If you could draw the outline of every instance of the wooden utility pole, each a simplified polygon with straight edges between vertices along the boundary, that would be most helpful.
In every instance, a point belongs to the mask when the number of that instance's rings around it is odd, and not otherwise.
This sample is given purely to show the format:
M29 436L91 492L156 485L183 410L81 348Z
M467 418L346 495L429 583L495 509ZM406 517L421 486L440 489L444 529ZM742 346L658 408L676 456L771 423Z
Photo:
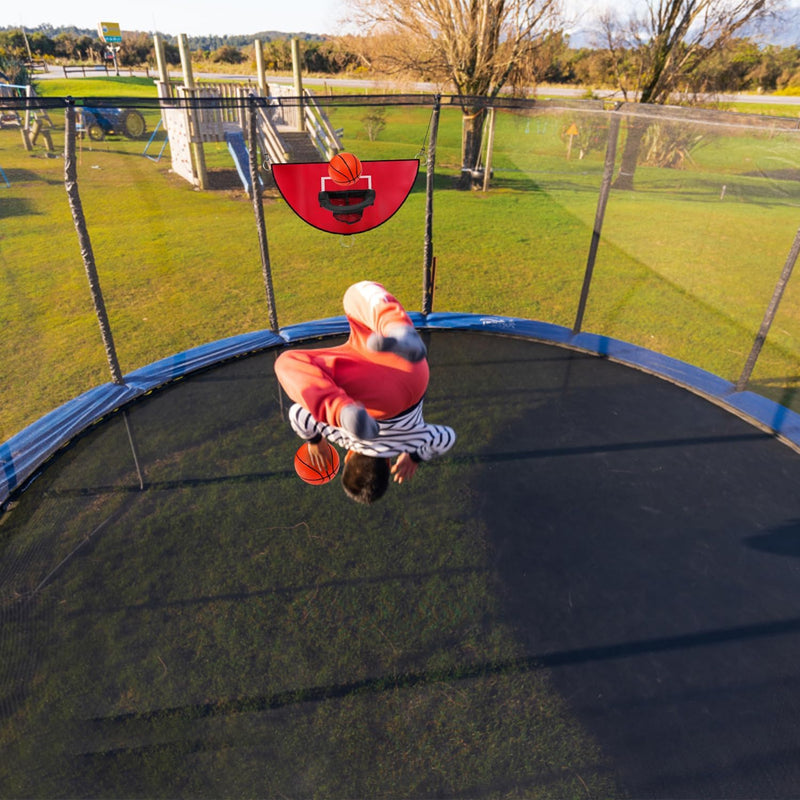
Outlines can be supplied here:
M293 69L295 94L298 99L298 115L296 129L301 132L305 130L302 77L299 41L296 37L291 40L291 46Z

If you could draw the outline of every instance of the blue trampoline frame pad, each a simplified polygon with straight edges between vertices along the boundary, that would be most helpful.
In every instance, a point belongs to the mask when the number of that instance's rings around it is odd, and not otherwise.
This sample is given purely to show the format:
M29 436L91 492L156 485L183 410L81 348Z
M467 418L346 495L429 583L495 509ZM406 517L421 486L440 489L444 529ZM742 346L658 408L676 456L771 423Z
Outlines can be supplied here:
M108 383L94 388L66 403L30 425L0 446L0 509L13 492L35 476L45 463L79 434L132 401L178 379L229 360L283 345L348 333L347 317L341 316L285 327L279 334L263 330L211 342L174 355L127 374L123 384ZM593 355L654 375L711 401L800 450L800 415L775 402L749 391L736 392L734 384L699 368L673 358L615 339L590 333L574 334L569 328L521 318L490 315L451 313L433 313L426 316L411 311L410 315L417 329L471 331L528 339Z

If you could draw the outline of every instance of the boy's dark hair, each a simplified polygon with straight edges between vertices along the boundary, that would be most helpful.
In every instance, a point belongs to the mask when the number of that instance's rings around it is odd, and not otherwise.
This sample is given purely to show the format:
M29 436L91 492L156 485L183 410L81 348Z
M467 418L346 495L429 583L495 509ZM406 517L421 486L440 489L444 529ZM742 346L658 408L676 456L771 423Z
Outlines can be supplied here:
M356 502L368 505L381 498L388 488L390 477L390 468L388 459L380 457L374 457L352 452L346 461L342 473L342 485L346 494Z

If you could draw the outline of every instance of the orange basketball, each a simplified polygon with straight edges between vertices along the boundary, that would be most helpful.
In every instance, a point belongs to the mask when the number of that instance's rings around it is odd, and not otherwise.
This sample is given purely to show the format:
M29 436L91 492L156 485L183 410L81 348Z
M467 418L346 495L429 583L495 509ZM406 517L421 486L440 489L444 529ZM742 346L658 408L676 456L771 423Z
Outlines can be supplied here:
M325 467L321 471L312 465L308 450L308 444L306 441L298 450L294 459L294 468L300 478L308 484L317 485L325 484L333 479L336 475L338 471L340 463L338 451L333 447L329 445L329 457Z
M348 152L345 152L334 155L328 163L328 172L331 179L338 184L345 186L354 184L360 176L362 171L362 165L359 159L354 155Z

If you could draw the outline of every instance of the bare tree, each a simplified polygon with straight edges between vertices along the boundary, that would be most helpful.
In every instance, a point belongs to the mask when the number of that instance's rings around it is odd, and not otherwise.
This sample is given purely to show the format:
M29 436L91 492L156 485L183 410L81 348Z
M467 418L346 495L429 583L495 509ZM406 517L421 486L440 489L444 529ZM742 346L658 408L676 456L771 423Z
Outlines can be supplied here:
M626 100L655 104L666 104L701 64L727 45L745 26L756 23L778 7L779 0L648 0L644 14L633 13L623 20L613 12L604 12L598 19L611 56L618 85ZM633 181L641 143L647 128L646 124L632 122L629 126L619 172L614 183L614 188L633 189Z
M454 89L462 103L462 169L460 185L464 188L471 186L471 173L479 162L486 106L473 98L494 98L502 89L524 75L523 65L532 63L531 55L560 22L560 0L352 0L351 4L363 30L369 30L373 48L376 42L381 42L380 51L371 59L372 65L387 72L407 72Z

